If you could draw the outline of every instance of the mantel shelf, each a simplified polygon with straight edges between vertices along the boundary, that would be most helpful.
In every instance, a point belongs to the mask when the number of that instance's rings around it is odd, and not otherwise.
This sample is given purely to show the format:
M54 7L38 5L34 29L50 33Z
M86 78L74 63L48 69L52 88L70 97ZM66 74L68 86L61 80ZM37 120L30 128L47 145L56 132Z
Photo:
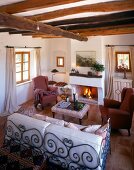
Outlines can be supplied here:
M68 75L73 76L81 77L92 78L102 78L102 75L99 76L95 75L90 75L77 73L71 73Z

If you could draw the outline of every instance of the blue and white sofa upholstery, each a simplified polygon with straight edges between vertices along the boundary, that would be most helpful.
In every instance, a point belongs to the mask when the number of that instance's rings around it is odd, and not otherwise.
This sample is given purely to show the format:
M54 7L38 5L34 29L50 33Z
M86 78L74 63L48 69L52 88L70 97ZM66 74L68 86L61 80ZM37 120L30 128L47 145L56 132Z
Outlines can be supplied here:
M5 140L14 140L20 144L27 145L33 147L43 153L45 159L47 159L55 164L57 164L66 169L73 170L77 169L78 170L87 170L92 169L97 170L101 170L105 169L106 159L108 152L110 148L110 131L111 130L107 129L107 133L105 143L103 137L98 135L84 132L64 127L41 120L30 117L16 113L8 117L7 123L7 127L6 131Z

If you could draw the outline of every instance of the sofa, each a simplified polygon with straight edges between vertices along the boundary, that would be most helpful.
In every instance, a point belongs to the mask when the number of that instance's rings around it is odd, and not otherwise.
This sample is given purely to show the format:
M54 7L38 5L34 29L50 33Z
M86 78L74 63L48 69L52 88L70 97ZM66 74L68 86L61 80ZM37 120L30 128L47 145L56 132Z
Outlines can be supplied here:
M89 133L81 131L80 129L85 128L84 126L80 125L76 125L79 130L73 129L63 126L63 121L65 125L69 123L62 120L57 124L51 122L45 121L41 118L35 117L30 117L18 113L14 113L8 117L5 138L5 142L12 140L17 142L22 145L29 146L33 148L37 151L37 150L43 154L45 159L49 160L49 162L60 165L62 168L72 170L74 169L85 170L93 169L97 170L101 170L105 169L107 155L110 149L110 127L108 126L105 137L93 133ZM50 119L57 120L52 118Z

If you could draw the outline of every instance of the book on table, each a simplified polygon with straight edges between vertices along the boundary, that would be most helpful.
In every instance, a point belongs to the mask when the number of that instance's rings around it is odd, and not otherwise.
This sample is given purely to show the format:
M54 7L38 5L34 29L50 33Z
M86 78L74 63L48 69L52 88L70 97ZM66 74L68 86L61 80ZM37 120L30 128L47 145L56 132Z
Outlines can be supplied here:
M59 105L56 107L61 108L63 109L66 108L71 105L71 102L69 102L63 101L62 103L58 104Z

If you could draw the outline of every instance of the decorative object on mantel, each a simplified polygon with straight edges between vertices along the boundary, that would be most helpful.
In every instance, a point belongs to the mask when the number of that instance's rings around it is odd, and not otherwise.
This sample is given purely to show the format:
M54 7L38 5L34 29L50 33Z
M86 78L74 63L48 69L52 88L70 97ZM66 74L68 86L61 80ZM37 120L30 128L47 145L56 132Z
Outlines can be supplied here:
M68 75L73 76L83 77L90 78L102 78L102 75L92 75L94 74L90 75L88 74L84 74L78 73L80 74L75 73L71 73Z
M126 74L127 68L128 70L127 65L123 64L122 64L121 68L123 71L124 75L123 79L127 79Z
M90 69L95 71L97 75L100 75L100 72L103 72L105 69L104 65L99 63L97 61L93 63L91 67L92 68Z
M71 70L71 73L75 73L76 71L73 67Z
M54 69L50 72L54 73L52 75L52 82L53 80L53 75L54 77L55 73L60 72L56 69Z

